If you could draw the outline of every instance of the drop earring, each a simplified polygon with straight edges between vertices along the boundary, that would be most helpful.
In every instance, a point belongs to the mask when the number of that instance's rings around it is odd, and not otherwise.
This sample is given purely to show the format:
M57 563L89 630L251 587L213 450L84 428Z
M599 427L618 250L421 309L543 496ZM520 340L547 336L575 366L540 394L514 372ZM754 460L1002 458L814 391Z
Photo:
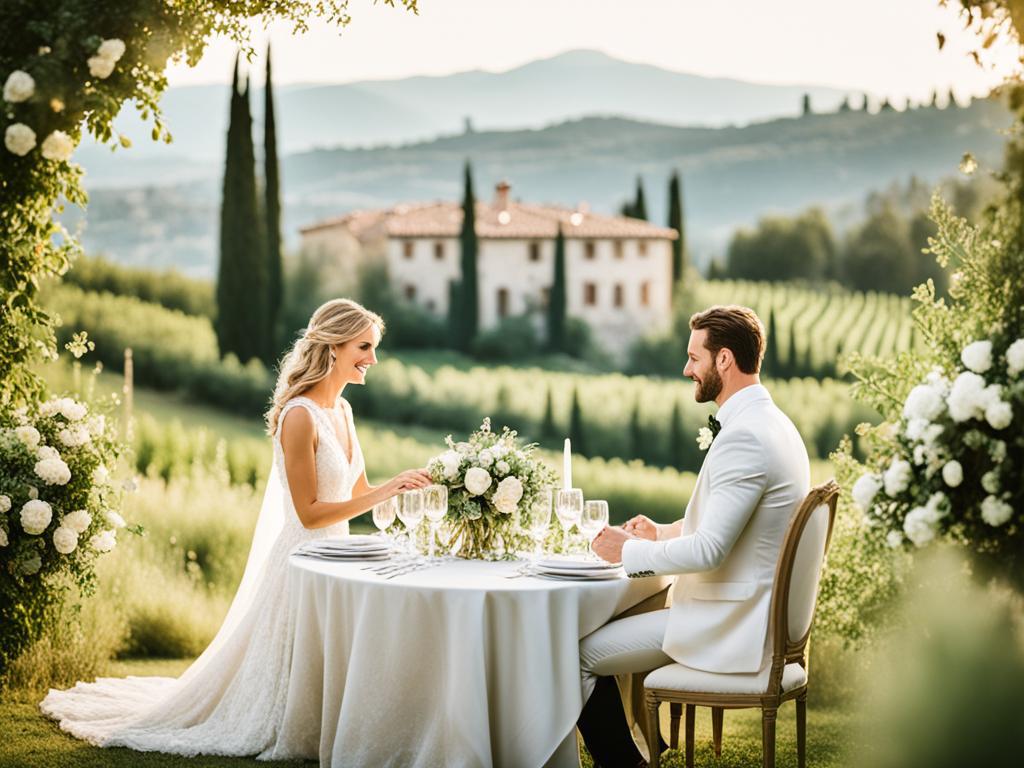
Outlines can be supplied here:
M336 359L336 354L332 348L330 351L330 363L332 367L334 366Z

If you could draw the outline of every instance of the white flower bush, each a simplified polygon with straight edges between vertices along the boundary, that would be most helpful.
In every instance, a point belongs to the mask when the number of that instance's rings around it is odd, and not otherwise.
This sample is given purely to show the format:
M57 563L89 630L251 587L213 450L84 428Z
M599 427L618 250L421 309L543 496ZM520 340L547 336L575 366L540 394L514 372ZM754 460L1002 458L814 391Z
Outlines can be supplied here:
M4 84L3 93L3 100L9 103L20 103L28 100L35 94L35 81L28 73L21 70L16 70L11 72Z
M55 530L53 536L53 543L54 547L58 553L65 555L71 554L78 547L78 533L72 529L62 525Z
M37 499L31 499L22 506L20 514L20 522L25 533L35 536L42 534L50 523L53 517L52 508L47 502Z
M517 511L536 500L541 492L554 484L554 475L535 455L536 445L519 446L516 433L506 427L500 435L491 431L489 419L485 419L480 429L471 434L468 441L454 442L450 436L446 439L448 450L431 459L427 466L434 482L446 485L449 490L449 506L445 522L451 529L451 540L458 543L460 556L481 559L510 556L516 551L529 546L528 539L518 525Z
M34 469L34 473L48 485L65 485L71 480L71 472L69 466L61 459L57 458L55 459L46 459L36 462Z
M46 159L60 162L67 161L72 155L74 148L74 141L65 132L57 130L49 134L43 142L41 146L41 150L42 156Z
M13 154L19 156L26 156L36 145L37 141L35 132L28 126L22 123L13 123L6 128L4 137L5 143L5 147Z

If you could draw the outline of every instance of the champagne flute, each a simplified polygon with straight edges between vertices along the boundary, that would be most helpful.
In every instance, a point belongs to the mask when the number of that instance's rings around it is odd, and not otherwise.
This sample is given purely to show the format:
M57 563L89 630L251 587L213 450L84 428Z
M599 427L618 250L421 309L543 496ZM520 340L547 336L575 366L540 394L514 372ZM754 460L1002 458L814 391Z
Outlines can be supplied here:
M603 500L587 500L584 505L579 524L580 529L587 540L589 549L597 535L609 522L609 511L607 502Z
M409 538L408 554L413 557L416 551L415 534L417 528L423 519L424 511L424 505L423 492L419 489L414 489L403 493L400 507L397 513L398 517L406 528Z
M448 497L448 490L447 486L436 484L427 486L423 491L424 512L429 522L430 535L429 542L429 558L434 560L435 552L435 541L438 525L443 519L447 511Z
M385 531L394 523L397 515L399 504L399 500L397 496L392 496L374 507L372 512L372 516L374 524L380 532L381 536L390 544L390 538Z
M534 548L531 559L535 565L540 556L542 545L550 527L552 512L553 491L549 487L541 490L530 506L523 511L520 523L534 543Z
M567 489L558 489L555 498L555 512L564 533L563 549L568 553L569 545L569 532L573 525L580 521L584 504L583 491L577 488Z

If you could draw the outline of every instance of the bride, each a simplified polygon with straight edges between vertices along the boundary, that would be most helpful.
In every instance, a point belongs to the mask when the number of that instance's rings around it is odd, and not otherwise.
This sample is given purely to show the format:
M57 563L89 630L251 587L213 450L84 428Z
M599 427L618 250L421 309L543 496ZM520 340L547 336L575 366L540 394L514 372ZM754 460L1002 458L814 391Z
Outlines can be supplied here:
M291 733L281 725L286 704L311 692L293 690L288 686L292 664L292 630L287 601L287 559L294 547L313 538L347 535L349 520L402 491L427 486L430 477L421 469L407 470L379 486L369 486L350 407L341 396L346 384L363 384L385 326L381 318L353 301L337 298L316 309L305 332L283 360L266 422L273 441L273 462L244 575L224 622L210 646L178 679L154 677L101 678L65 691L51 690L41 704L42 712L58 721L63 730L97 745L189 755L257 755L259 759L306 757L296 745L308 743L308 734Z

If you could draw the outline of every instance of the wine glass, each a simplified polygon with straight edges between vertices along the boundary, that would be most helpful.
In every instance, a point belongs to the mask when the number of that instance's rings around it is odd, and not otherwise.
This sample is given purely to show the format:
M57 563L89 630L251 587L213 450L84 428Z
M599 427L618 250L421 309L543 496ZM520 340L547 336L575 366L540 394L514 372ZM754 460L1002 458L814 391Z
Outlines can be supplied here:
M597 535L607 526L609 519L609 511L607 502L603 500L587 500L584 505L579 524L580 530L587 539L589 549Z
M569 548L569 530L580 521L584 504L583 490L577 488L567 489L557 489L555 497L555 513L564 532L563 549L567 552Z
M424 503L423 492L419 489L413 489L402 494L402 501L397 513L398 517L407 529L409 539L408 554L411 556L415 554L415 533L424 516Z
M385 532L395 521L399 505L399 500L397 496L392 496L374 507L372 512L372 516L374 524L380 532L381 536L390 543L390 539Z
M534 563L539 559L543 542L547 535L551 523L553 492L549 487L541 490L532 504L523 510L520 522L534 544L532 559Z
M429 558L433 560L435 553L435 541L438 525L443 519L447 511L448 497L448 490L447 486L435 484L427 486L422 492L424 512L429 522L430 535L429 542Z

